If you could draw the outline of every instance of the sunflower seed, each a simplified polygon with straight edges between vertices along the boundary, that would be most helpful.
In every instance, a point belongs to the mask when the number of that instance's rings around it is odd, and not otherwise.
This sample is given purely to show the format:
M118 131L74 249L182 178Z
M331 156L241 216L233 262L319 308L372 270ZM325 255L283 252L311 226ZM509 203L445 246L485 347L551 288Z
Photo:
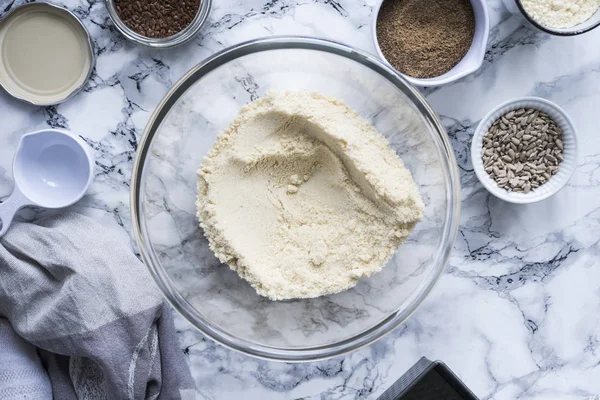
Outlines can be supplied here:
M527 109L522 108L508 112L493 122L488 130L484 135L481 153L484 169L497 183L501 187L509 191L520 191L528 193L546 182L559 171L559 164L564 158L562 154L564 147L562 139L562 131L558 126L547 114L531 108Z
M522 163L517 163L516 167L515 168L515 172L518 173L522 171L524 167Z

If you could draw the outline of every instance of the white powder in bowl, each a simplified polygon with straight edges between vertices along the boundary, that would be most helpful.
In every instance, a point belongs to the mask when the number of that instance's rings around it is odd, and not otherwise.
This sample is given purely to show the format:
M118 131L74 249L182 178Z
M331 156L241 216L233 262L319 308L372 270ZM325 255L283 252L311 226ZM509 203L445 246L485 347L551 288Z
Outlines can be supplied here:
M340 292L356 285L359 279L378 272L406 239L423 214L424 205L410 173L382 135L364 119L342 102L314 93L273 93L244 107L229 129L220 134L200 167L197 200L198 215L211 249L222 262L226 263L257 290L259 294L275 300L313 297Z
M600 6L600 0L522 0L522 5L528 14L542 25L552 28L569 28L586 21L597 11Z

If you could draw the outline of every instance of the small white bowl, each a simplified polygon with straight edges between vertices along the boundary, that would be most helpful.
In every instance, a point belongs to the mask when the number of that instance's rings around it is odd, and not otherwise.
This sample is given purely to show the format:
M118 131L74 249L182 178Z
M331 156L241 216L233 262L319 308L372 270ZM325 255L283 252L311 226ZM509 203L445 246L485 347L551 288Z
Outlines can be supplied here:
M571 36L583 34L600 26L600 8L587 20L577 25L566 28L554 28L545 26L533 18L526 10L522 3L522 0L503 0L505 7L511 12L522 15L529 26L543 32L558 36Z
M449 71L442 75L434 78L417 78L409 76L397 70L396 71L414 85L424 87L431 87L443 85L457 80L474 72L480 68L484 60L488 40L490 25L488 8L485 0L471 0L471 4L474 12L475 22L475 33L469 50L460 62ZM372 24L372 35L377 54L384 61L391 66L384 56L379 46L376 29L379 12L384 1L380 1L374 11L374 20Z
M498 106L491 111L482 119L473 136L471 147L471 157L474 170L479 180L488 191L495 196L510 203L523 204L535 203L551 197L566 185L575 170L577 161L577 145L576 132L573 122L564 110L554 103L545 99L534 97L526 97L508 101ZM546 183L528 193L512 192L500 187L484 169L481 155L483 144L483 137L496 119L509 112L522 108L532 108L544 112L550 116L563 131L562 141L564 146L563 155L564 159L559 165L559 170L557 174L552 176Z

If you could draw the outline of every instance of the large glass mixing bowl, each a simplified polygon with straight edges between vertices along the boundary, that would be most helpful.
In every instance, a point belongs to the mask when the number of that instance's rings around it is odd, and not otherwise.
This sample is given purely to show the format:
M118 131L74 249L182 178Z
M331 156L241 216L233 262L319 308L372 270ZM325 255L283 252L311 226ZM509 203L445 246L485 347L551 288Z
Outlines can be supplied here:
M429 293L444 270L456 235L459 217L459 180L455 158L444 128L424 98L400 76L376 58L341 44L312 38L278 37L247 42L220 52L195 67L179 80L161 102L148 123L139 147L132 178L132 205L133 228L141 255L157 284L174 308L205 335L226 346L253 356L282 361L308 361L339 355L368 344L388 333L409 317ZM381 272L360 281L356 287L341 293L308 300L272 301L257 294L254 289L212 254L196 216L196 171L219 132L228 127L243 105L262 96L269 90L300 90L315 91L341 99L368 120L384 135L412 173L425 201L425 214L408 239Z

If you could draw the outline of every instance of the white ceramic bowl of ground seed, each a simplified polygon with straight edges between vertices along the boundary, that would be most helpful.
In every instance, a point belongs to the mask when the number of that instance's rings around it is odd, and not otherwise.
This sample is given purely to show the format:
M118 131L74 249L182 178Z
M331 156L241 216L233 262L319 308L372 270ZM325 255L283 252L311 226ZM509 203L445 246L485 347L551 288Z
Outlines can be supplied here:
M493 109L481 121L474 134L471 149L472 164L478 179L491 194L505 201L520 204L534 203L548 198L555 194L566 185L576 168L577 152L576 130L572 121L565 111L553 102L541 98L527 97L506 102Z
M377 54L415 86L432 87L447 84L473 73L481 67L485 57L490 25L486 0L380 0L373 13L372 33Z

